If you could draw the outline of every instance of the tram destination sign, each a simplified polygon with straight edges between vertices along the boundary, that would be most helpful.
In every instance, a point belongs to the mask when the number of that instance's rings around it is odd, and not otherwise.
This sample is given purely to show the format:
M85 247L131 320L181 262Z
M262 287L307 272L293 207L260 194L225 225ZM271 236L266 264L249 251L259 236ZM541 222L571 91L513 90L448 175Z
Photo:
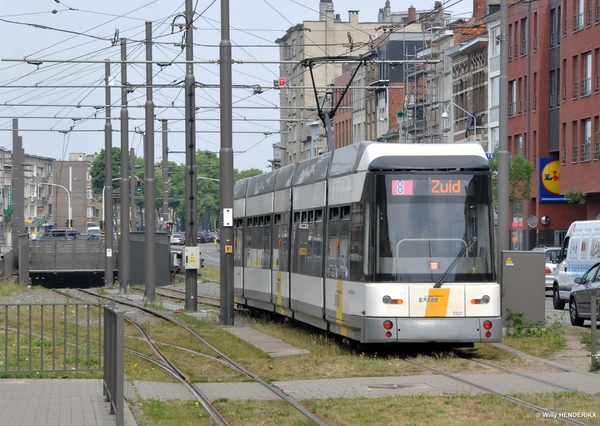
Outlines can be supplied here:
M391 195L395 196L412 195L465 195L468 181L457 179L431 179L427 180L391 180Z

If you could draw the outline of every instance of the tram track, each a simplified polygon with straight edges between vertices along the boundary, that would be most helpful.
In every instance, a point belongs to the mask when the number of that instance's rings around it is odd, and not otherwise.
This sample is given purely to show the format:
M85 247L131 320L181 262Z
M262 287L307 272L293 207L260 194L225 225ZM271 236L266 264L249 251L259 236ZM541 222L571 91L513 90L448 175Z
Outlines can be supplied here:
M422 369L432 373L440 375L497 396L507 401L519 405L536 412L538 416L546 416L551 419L557 413L549 409L497 391L491 388L451 373L449 373L422 363L404 358L403 361L411 365ZM544 380L525 373L520 372L486 362L465 357L460 357L462 359L482 365L489 368L495 369L503 373L513 375L546 385L561 389L565 391L574 393L600 401L600 397L595 395L579 391L579 390ZM569 424L581 426L588 426L588 424L575 419L563 417L557 417L557 419ZM556 363L546 363L556 368ZM570 371L567 368L563 371Z
M84 289L75 290L96 298L100 298L111 301L117 304L126 306L140 310L147 314L151 315L176 325L184 329L200 342L218 355L220 359L214 358L215 360L244 375L268 389L284 401L291 405L316 424L324 426L323 422L302 405L274 386L265 381L236 362L203 338L188 326L168 315L140 305ZM128 350L132 354L155 364L184 384L188 390L204 408L218 425L229 425L202 393L178 367L174 365L158 347L157 342L150 338L144 328L126 314L125 318L136 326L153 351L161 359L157 360L151 357ZM55 290L53 290L64 296L76 298L73 294L68 294ZM206 355L197 352L200 355ZM73 292L72 288L69 292Z

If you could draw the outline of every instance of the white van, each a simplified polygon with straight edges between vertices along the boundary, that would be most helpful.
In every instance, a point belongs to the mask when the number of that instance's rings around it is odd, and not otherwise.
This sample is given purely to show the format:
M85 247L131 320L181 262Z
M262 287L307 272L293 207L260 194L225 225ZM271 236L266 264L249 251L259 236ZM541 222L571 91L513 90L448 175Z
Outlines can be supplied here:
M87 233L90 234L95 234L100 235L101 233L100 227L92 226L91 226L87 228Z
M565 303L569 301L570 292L574 285L575 278L583 276L586 271L596 263L600 261L600 220L592 220L588 221L578 221L571 223L564 240L555 270L553 289L553 307L560 310L564 309Z

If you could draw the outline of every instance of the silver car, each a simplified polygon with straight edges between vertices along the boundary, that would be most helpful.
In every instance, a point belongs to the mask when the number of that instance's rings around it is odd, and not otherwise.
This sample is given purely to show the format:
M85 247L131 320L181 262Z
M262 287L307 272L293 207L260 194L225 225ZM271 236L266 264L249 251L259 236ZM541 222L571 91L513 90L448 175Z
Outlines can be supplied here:
M594 311L597 319L600 320L598 309L598 301L600 298L600 262L592 266L582 277L578 277L574 279L575 284L571 291L569 301L569 311L571 324L575 326L582 326L585 320L590 320L592 310ZM592 308L591 299L592 294L596 296L596 306Z
M555 268L558 262L558 257L560 253L561 247L557 246L537 246L531 251L540 252L545 252L545 291L553 291L553 285L555 272Z

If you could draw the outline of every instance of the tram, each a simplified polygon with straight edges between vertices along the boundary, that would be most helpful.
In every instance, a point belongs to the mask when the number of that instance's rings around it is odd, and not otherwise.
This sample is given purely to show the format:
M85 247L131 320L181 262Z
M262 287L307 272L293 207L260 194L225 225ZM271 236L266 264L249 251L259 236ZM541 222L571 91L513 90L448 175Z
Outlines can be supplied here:
M268 173L235 182L234 195L234 299L237 304L280 314L361 343L432 342L466 344L477 342L500 342L502 336L501 293L495 268L494 225L489 161L479 144L391 144L363 141Z

